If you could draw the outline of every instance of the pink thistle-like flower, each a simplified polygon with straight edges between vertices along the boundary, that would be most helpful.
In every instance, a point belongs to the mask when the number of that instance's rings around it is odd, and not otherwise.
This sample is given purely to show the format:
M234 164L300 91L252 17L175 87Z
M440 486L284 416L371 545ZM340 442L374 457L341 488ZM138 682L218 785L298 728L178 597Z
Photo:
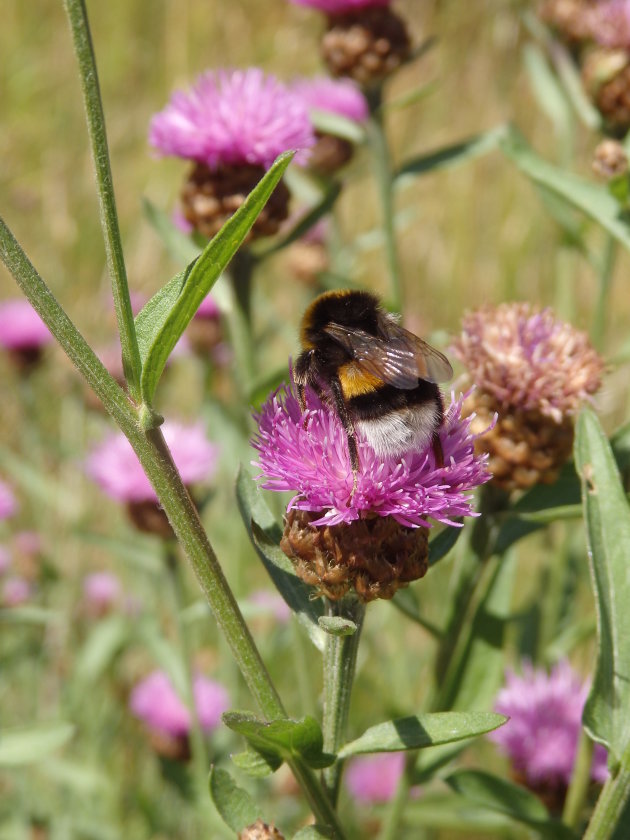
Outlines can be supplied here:
M32 592L32 587L29 581L19 576L15 576L6 577L2 589L2 596L1 600L3 605L11 607L19 606L30 599Z
M218 305L212 295L208 294L201 303L196 312L194 317L204 319L218 319L221 313Z
M404 769L405 760L403 752L392 752L356 757L349 763L345 776L345 784L354 799L361 803L366 804L388 802L393 798Z
M83 580L83 595L86 605L90 608L100 612L108 609L113 606L120 596L121 590L120 580L112 573L105 571L90 573Z
M356 122L363 122L369 117L369 110L367 100L358 85L350 79L341 79L335 80L325 76L320 77L296 79L291 86L292 91L302 98L308 109L312 109L339 115Z
M47 327L26 298L17 298L3 301L0 305L0 345L8 350L23 351L33 351L38 350L52 341L52 336Z
M338 14L343 14L368 7L381 6L386 6L390 4L392 0L289 0L295 5L306 6L314 8L331 15Z
M248 599L250 603L272 614L279 623L285 624L290 620L291 614L291 610L282 597L278 594L262 588L251 593Z
M524 777L533 789L567 787L571 778L581 727L582 712L589 690L589 682L582 682L567 660L556 663L549 674L544 669L536 669L529 663L524 663L522 677L509 670L506 675L506 686L498 693L494 710L511 718L504 726L488 735L509 758L516 772ZM590 778L601 783L607 779L606 750L600 745L596 745Z
M19 509L19 505L11 488L8 484L1 480L0 481L0 520L9 518L15 514Z
M297 491L287 509L322 512L322 516L311 525L349 523L369 513L393 518L401 525L413 528L422 526L430 527L429 518L453 526L455 516L473 516L471 490L489 480L485 456L476 456L474 452L475 436L470 433L470 418L461 418L463 396L452 400L438 433L444 454L444 466L437 465L432 445L421 451L411 451L398 458L377 456L369 445L359 437L357 441L360 465L356 489L353 496L353 476L348 449L347 437L335 412L323 404L312 391L307 390L307 413L302 415L294 387L283 386L270 396L256 417L259 428L251 443L259 453L258 465L265 490Z
M599 0L601 1L591 5L584 12L587 32L601 46L614 49L630 49L630 0Z
M454 342L453 352L467 367L472 381L483 391L493 396L500 405L507 405L523 410L536 410L559 424L565 416L575 414L580 407L600 386L603 363L584 333L557 319L550 309L536 310L526 303L504 303L495 308L485 307L464 316L461 336Z
M157 501L157 497L130 444L122 432L110 436L94 449L86 460L85 467L87 473L110 498L123 502ZM207 439L202 422L187 426L177 422L166 422L162 427L164 437L185 484L190 485L208 480L214 475L218 454L218 447Z
M278 155L287 150L298 150L297 160L304 162L307 149L315 142L305 103L272 75L266 75L259 67L245 70L231 70L209 71L201 75L191 91L176 91L167 106L152 118L148 142L158 153L194 160L213 169L227 165L259 165L268 168Z
M136 685L131 694L129 706L133 714L144 722L149 729L163 734L178 737L187 735L190 728L190 713L176 692L168 676L162 671L154 671ZM227 690L219 683L198 674L194 679L193 688L196 709L201 727L207 733L218 727L221 722L221 716L229 706L229 696Z

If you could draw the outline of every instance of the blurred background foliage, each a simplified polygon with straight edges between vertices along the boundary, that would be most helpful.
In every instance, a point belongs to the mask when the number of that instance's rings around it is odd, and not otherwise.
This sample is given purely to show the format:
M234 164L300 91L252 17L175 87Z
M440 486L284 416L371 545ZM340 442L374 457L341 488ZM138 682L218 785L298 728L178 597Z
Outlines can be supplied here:
M15 486L22 502L16 525L43 533L48 580L41 608L2 632L0 698L4 723L70 718L81 734L69 754L0 783L0 816L18 812L11 836L22 837L23 818L46 821L55 813L55 837L199 837L194 810L181 808L182 783L148 756L141 731L125 712L124 700L133 681L166 655L161 642L175 635L165 570L155 539L133 533L120 508L104 498L82 473L81 464L91 442L101 437L108 421L86 409L80 382L56 348L45 365L25 381L0 357L0 470ZM182 267L169 256L142 212L143 196L168 213L175 205L185 166L178 160L154 160L145 139L151 115L163 107L175 86L185 87L205 68L259 65L283 79L322 72L317 50L319 15L281 0L114 0L88 3L104 101L115 186L130 285L146 299ZM97 348L111 342L115 328L80 91L66 18L60 0L3 0L0 33L0 191L3 215L84 336ZM588 331L598 294L593 268L570 247L530 183L497 151L456 168L442 170L402 183L396 197L408 327L445 345L467 307L518 299L558 306L560 314ZM522 49L528 39L518 15L533 5L525 0L397 0L396 7L408 19L415 44L435 35L435 47L397 74L387 89L390 103L420 88L426 95L388 115L388 130L396 163L513 120L543 156L557 162L562 154L560 139L534 99L524 68ZM159 408L167 416L205 419L210 437L222 445L221 467L202 515L228 578L239 598L268 584L239 520L233 489L238 461L252 460L239 421L207 389L204 368L197 359L176 359L160 387ZM353 703L354 735L376 721L417 709L424 694L423 667L433 652L431 637L382 601L370 607ZM575 616L587 616L586 635L593 630L583 534L570 524L558 523L523 544L511 646L539 661L551 656L532 635L554 557L568 560L554 609L568 627ZM344 189L337 212L351 282L386 294L379 211L364 150L344 173ZM289 276L284 252L266 262L256 277L254 304L262 370L275 371L297 347L297 320L313 292ZM298 628L250 611L256 638L292 714L314 713L320 688L319 659ZM117 644L106 639L88 648L90 632L77 613L82 575L98 567L114 570L142 603L142 620L128 620ZM198 663L229 687L234 709L252 705L191 577L188 581L188 613ZM614 358L626 340L630 300L621 280L629 266L627 253L618 254L603 353ZM627 414L627 365L612 372L598 401L602 422L610 432ZM449 592L449 565L435 569L418 590L426 619L438 621ZM596 136L576 127L573 169L588 178ZM223 731L211 748L218 754L234 751L239 740ZM0 267L1 297L17 294L12 278ZM481 743L476 754L501 766L492 747ZM593 227L588 236L601 249L605 234ZM269 784L291 788L284 775ZM292 819L301 811L284 804Z

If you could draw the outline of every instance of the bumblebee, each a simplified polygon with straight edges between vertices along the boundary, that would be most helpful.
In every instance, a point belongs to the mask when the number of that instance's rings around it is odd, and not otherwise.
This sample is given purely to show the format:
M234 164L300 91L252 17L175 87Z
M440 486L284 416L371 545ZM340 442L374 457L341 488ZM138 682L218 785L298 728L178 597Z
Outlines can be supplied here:
M444 417L442 397L437 383L450 379L454 372L447 358L420 338L400 326L396 317L383 309L377 297L365 291L344 290L324 293L313 301L303 315L300 334L302 351L295 363L294 378L302 411L306 410L305 389L309 385L336 412L346 432L355 490L359 461L356 439L357 431L379 456L399 456L411 450L421 450L432 443L437 464L443 465L443 454L438 432Z

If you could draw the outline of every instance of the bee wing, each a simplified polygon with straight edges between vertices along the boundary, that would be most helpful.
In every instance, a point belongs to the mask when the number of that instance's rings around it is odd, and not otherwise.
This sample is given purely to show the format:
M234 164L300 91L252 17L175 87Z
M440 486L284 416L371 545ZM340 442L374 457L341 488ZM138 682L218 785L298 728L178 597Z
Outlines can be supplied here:
M387 383L404 390L415 388L419 378L438 383L449 379L453 372L450 364L445 356L418 337L406 330L390 319L385 319L379 324L383 336L374 336L364 331L334 323L327 325L324 330L348 351L365 373L376 377Z

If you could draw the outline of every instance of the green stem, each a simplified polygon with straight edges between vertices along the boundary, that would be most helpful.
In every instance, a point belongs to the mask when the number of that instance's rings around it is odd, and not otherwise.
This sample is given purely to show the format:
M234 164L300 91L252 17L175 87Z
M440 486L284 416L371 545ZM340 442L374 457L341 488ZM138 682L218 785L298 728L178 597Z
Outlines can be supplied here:
M228 324L232 340L231 344L236 355L236 366L240 376L242 397L245 405L249 405L249 391L256 378L256 364L252 336L252 305L251 301L253 269L256 263L255 257L245 248L236 253L231 262L228 271L228 275L231 281L231 305L228 315Z
M604 785L585 833L583 840L607 840L612 837L630 797L630 744L624 752L621 762L615 774L610 777Z
M105 245L108 267L112 283L113 295L120 336L122 355L125 373L131 395L136 402L140 401L141 362L131 305L114 192L103 109L93 47L84 0L64 0L67 15L70 23L81 82L98 192L101 223Z
M616 257L618 250L616 240L610 235L607 240L599 278L599 289L591 333L593 342L596 348L601 351L604 344L609 303Z
M323 751L335 754L344 743L357 656L362 626L366 607L353 597L347 597L339 601L327 601L327 615L347 618L354 622L357 628L353 635L339 635L327 634L323 660L324 674ZM343 763L337 760L333 765L324 769L322 774L325 788L333 804L337 802Z
M283 706L201 524L197 511L177 471L159 428L146 431L141 428L136 410L126 395L97 357L52 294L5 223L0 218L0 257L24 293L66 353L127 437L153 486L202 589L220 628L226 638L247 685L258 705L268 719L286 718ZM342 840L344 835L333 809L314 773L299 759L293 759L291 766L318 820L333 827L337 839Z
M576 758L572 773L571 779L564 806L562 817L563 822L575 830L579 828L582 815L587 797L591 779L590 777L594 748L594 744L583 728L580 737Z
M377 88L368 94L371 117L367 125L367 136L372 155L381 205L386 258L390 282L391 307L398 312L402 312L404 304L402 279L395 230L395 218L393 174L388 145L383 123L382 94L381 88Z

